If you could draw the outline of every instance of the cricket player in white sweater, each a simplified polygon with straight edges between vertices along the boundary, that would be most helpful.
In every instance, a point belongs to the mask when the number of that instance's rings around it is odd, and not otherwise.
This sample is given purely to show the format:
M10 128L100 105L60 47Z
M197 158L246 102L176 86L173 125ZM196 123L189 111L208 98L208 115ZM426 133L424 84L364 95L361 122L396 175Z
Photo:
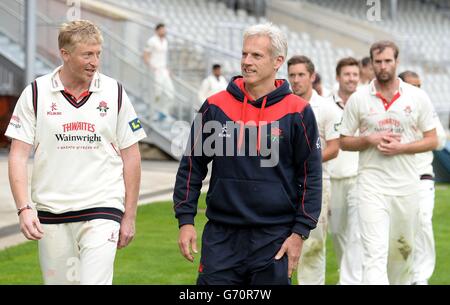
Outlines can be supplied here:
M304 243L297 274L299 285L325 285L326 257L327 214L330 197L330 175L327 165L329 160L336 158L339 151L339 133L337 128L341 120L338 106L329 100L322 97L312 88L315 75L315 67L311 60L305 56L294 56L288 60L288 78L293 92L309 102L313 110L318 125L322 150L323 174L322 201L322 209L317 227L311 231L310 237Z
M363 284L410 284L412 280L412 255L415 245L415 238L419 209L418 193L420 181L416 164L416 154L432 150L437 147L436 125L433 116L433 107L426 93L419 89L402 81L396 77L399 49L392 41L380 41L371 45L370 54L376 77L369 85L358 90L350 97L345 108L341 130L341 149L352 151L360 151L359 165L357 181L358 207L361 235L363 246ZM424 136L421 140L417 140L418 131ZM359 129L359 135L355 134Z
M430 150L429 152L421 153L416 155L416 161L420 178L420 191L419 195L420 207L418 229L415 240L415 250L413 254L414 259L413 266L413 278L412 283L416 285L427 285L429 280L433 273L436 261L435 244L432 223L432 218L435 198L434 173L432 165L433 159L433 154ZM404 71L398 75L405 82L420 88L421 82L419 75L412 71ZM438 145L437 150L444 148L447 138L446 133L437 115L435 114L436 129L438 140ZM419 132L418 139L422 136Z
M329 226L329 231L332 237L339 269L339 284L356 285L361 283L362 277L362 247L359 229L359 219L357 211L356 176L357 178L359 152L339 151L337 158L329 161L329 165L331 181L331 195L328 218ZM338 90L329 99L338 106L337 110L341 118L343 114L345 106L350 96L357 90L359 81L359 63L355 58L347 57L338 61L336 68L336 79L338 83Z
M136 212L140 181L140 157L138 141L146 136L141 124L122 86L117 81L98 72L102 47L102 36L100 31L92 22L81 20L63 24L59 31L58 42L63 65L57 68L51 73L38 78L22 92L5 135L13 139L9 159L9 175L12 192L17 206L21 229L26 238L39 241L39 258L45 284L112 284L114 260L117 248L126 247L134 237ZM33 171L31 183L31 201L28 194L27 161L32 150L34 154Z

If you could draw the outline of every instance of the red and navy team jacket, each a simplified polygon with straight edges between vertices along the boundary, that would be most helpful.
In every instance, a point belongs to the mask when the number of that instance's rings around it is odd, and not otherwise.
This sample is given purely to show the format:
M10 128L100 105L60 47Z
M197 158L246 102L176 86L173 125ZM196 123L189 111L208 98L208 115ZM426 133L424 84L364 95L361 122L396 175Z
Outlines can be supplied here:
M316 121L312 109L306 101L291 93L287 80L276 80L276 89L265 96L253 102L245 91L243 77L237 75L230 82L227 89L208 98L201 107L198 114L200 124L193 123L190 138L178 169L173 196L175 215L180 225L193 224L203 179L207 176L208 165L212 160L212 170L209 188L206 199L206 215L209 220L235 226L261 226L286 224L292 226L292 232L308 236L310 231L315 228L321 209L322 185L322 168L320 140ZM278 162L273 166L263 167L261 162L271 158L274 154L278 154ZM214 123L218 130L208 128L208 123ZM269 155L262 151L275 147Z

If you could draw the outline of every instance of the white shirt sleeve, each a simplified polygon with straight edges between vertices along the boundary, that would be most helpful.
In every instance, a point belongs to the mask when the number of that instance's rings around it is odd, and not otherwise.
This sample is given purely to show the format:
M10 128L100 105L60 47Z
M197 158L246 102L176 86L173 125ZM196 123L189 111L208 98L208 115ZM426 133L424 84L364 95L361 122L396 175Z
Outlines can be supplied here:
M224 90L227 88L228 83L224 76L220 76L220 80Z
M23 91L16 104L14 111L7 129L5 133L7 137L19 140L34 146L35 133L36 127L36 118L33 107L31 85L28 85Z
M437 150L441 150L445 147L447 140L447 134L439 118L439 117L435 111L433 111L433 115L435 122L436 126L436 130L438 141L438 145L436 149Z
M122 104L121 108L119 112L117 124L117 137L119 149L124 149L136 143L147 136L143 128L142 124L138 118L132 105L124 89L123 91Z
M327 100L326 101L329 105L326 106L327 118L325 124L325 140L327 141L337 139L340 137L339 129L340 121L341 123L341 118L338 110L336 105Z
M152 37L148 39L146 45L145 50L150 53L152 53L154 46L154 45Z
M423 132L429 131L435 128L436 128L436 124L434 116L434 108L427 94L422 90L419 91L421 91L421 95L419 96L420 106L419 114L418 119L418 125L419 129Z
M354 136L359 128L359 117L358 100L355 94L352 94L348 100L344 109L342 121L340 128L340 134L346 136Z

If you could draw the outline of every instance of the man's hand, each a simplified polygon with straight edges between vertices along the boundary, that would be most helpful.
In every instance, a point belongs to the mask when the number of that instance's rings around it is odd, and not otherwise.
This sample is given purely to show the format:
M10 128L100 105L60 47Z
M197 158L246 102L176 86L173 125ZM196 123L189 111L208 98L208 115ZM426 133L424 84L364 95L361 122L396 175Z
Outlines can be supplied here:
M377 148L383 155L388 156L392 156L400 154L404 153L403 152L404 145L400 142L402 136L398 135L385 135L387 136L383 136L381 141L377 146Z
M21 231L27 239L32 240L40 240L43 236L44 232L39 220L35 213L35 212L30 209L26 209L21 212L19 218Z
M191 247L194 254L198 253L197 248L197 236L195 228L192 224L188 224L181 226L179 233L179 238L178 243L180 250L181 254L188 260L193 263L194 257L192 253L191 250Z
M292 233L290 237L288 237L282 245L281 248L276 255L275 258L277 260L281 259L286 252L288 259L288 277L291 278L293 271L296 270L301 253L302 248L303 244L303 241L300 236L296 233Z
M388 140L391 141L391 139L397 139L399 142L401 138L401 136L393 133L389 131L383 131L385 132L380 132L369 135L366 138L370 145L373 146L378 147L380 143L384 142Z
M135 217L133 216L127 216L126 213L122 219L120 228L119 239L117 247L119 249L125 248L133 239L135 235Z

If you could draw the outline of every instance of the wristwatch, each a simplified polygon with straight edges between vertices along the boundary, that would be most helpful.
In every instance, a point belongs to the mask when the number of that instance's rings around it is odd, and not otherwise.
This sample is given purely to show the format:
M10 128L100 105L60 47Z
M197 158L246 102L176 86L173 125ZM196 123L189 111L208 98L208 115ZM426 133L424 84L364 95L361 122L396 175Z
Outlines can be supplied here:
M27 205L23 207L18 209L17 211L17 215L20 216L20 215L24 210L28 209L32 209L32 208L28 203Z

